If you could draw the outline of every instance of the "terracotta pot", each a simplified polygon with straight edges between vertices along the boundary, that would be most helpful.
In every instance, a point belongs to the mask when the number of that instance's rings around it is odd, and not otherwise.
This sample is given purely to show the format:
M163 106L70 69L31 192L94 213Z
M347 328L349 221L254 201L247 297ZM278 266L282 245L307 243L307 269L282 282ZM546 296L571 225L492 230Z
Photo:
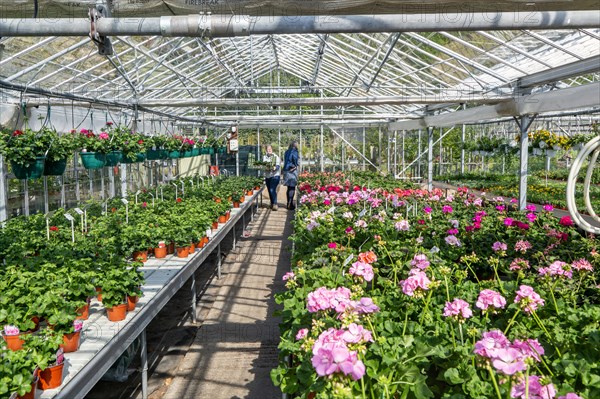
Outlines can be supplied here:
M81 320L87 320L89 317L89 304L84 305L86 306L81 307L75 311L77 315L76 319Z
M173 242L171 242L167 247L167 254L174 254L175 252L175 246Z
M191 243L189 247L189 254L193 254L195 252L195 248L196 248L194 243Z
M20 337L26 333L21 333L17 335L6 335L2 334L2 336L9 350L16 351L22 349L24 342Z
M228 211L226 212L227 220L229 220L230 219L231 213L232 212Z
M255 186L254 190L258 191L259 189L260 191L260 186Z
M233 202L233 208L238 208L240 207L240 203L238 202Z
M136 307L137 302L139 301L139 297L137 296L127 296L127 310L128 312L133 311Z
M61 385L63 376L64 362L59 365L51 366L44 370L40 371L40 378L38 384L38 388L44 390L56 388Z
M31 318L31 320L35 325L34 329L36 332L39 328L40 321L40 317L36 316L35 316Z
M111 308L106 308L108 319L111 321L116 322L124 320L126 317L127 308L127 304L123 304L117 305Z
M227 221L227 216L225 215L220 215L218 218L218 223L226 223Z
M204 236L206 237L202 237L198 245L199 248L203 248L208 242L208 237Z
M241 203L245 201L245 197L243 194L240 198L240 201L239 202Z
M147 260L148 252L147 250L145 251L137 251L133 252L132 257L134 261L137 261L138 260L142 262L146 262Z
M214 230L218 229L218 223L220 222L216 221L212 223L211 229Z
M36 368L31 386L31 390L29 392L22 396L17 396L17 399L35 399L36 395L37 387L39 380L39 370Z
M154 248L148 248L149 249L147 251L148 255L154 255Z
M66 354L67 353L68 353L77 351L79 346L81 333L79 330L78 332L74 332L69 334L65 334L63 337L63 343L61 346Z
M177 257L182 258L187 258L189 255L189 247L177 247L176 249L177 253Z
M252 196L253 194L253 190L248 190L246 194L248 196Z
M155 248L154 250L154 254L155 258L160 258L158 259L165 258L167 255L167 248L166 246L161 248L159 247Z
M97 300L101 302L102 300L102 289L101 287L97 287L96 289L97 295Z
M214 199L215 203L221 203L221 199L220 198L216 198L216 196Z

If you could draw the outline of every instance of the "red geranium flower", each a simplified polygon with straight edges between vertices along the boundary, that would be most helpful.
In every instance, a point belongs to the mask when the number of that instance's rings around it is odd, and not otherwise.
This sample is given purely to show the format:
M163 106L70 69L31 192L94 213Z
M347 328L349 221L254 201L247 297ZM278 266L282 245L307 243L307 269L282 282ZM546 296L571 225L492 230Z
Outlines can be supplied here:
M177 203L181 203L182 201L182 199L178 197L176 200Z
M19 136L23 134L23 131L19 130L16 130L13 132L13 136Z
M52 231L57 232L55 231L59 231L59 228L56 226L51 226L49 229Z

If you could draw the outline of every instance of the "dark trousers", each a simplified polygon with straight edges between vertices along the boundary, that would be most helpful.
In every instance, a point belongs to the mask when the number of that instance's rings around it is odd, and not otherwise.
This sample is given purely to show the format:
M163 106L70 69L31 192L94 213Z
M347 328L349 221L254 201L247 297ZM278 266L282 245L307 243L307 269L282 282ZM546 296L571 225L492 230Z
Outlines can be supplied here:
M267 178L265 179L266 185L268 191L271 204L272 205L277 204L277 188L279 184L280 180L280 176L274 176L276 177Z

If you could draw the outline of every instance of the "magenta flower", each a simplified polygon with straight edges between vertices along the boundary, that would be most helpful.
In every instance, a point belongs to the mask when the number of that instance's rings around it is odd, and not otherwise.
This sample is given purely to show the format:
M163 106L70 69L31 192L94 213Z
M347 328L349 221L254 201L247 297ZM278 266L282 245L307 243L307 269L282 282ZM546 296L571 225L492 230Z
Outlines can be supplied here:
M509 227L513 225L514 221L515 220L509 217L505 217L503 222L505 226L509 226Z
M542 378L534 375L529 377L528 392L528 397L526 393L525 381L522 381L513 387L511 391L511 398L528 399L553 399L556 395L556 391L552 383L544 384L543 385Z
M543 206L544 211L548 212L552 212L554 209L554 208L551 204L547 204Z
M562 396L561 396L557 399L585 399L574 393L567 393L566 395Z
M301 328L297 333L295 337L296 340L300 340L306 337L308 333L308 329L306 328Z
M475 306L482 310L486 311L490 307L497 309L503 309L506 305L506 299L499 293L493 290L487 289L483 289L480 293Z
M541 276L547 275L551 277L559 276L563 276L568 278L572 278L572 271L569 264L565 262L559 261L555 261L549 266L545 268L540 268L538 272Z
M481 339L475 343L474 353L480 356L487 358L494 358L498 350L506 348L512 344L500 330L493 330L488 332L484 332Z
M453 210L452 206L448 205L444 205L442 208L442 212L445 214L452 213L453 211Z
M527 213L526 216L527 219L531 222L535 221L537 218L537 216L533 213Z
M345 229L345 233L348 235L354 235L354 231L352 227L348 227Z
M19 328L13 325L5 325L4 328L4 335L10 336L19 335L20 331Z
M425 254L416 254L411 261L410 265L419 269L423 270L430 266L430 262Z
M495 357L492 361L493 367L498 371L506 375L513 375L518 372L526 370L527 367L523 360L521 352L519 350L511 348L500 348L495 353Z
M283 281L292 280L295 278L295 273L291 271L286 273L282 276L282 279Z
M373 267L368 263L358 261L353 263L349 270L350 275L358 276L362 277L366 282L370 281L374 278L374 274Z
M427 206L428 207L424 207L423 211L425 212L423 213L430 214L432 212L432 208Z
M573 262L571 265L572 268L579 271L593 271L593 267L590 262L585 259L582 258Z
M444 309L443 316L447 317L451 317L456 319L460 322L462 322L473 315L472 311L469 304L465 301L456 297L452 302L446 302Z
M409 296L419 295L424 291L428 289L431 282L425 273L417 269L411 269L411 275L405 280L400 281L403 293Z
M410 229L410 225L408 221L409 220L401 220L397 222L396 222L394 226L397 231L407 231Z
M525 211L526 210L530 212L535 212L536 210L536 209L535 205L530 204L525 207Z
M323 200L323 204L327 206L331 205L331 202L329 198L326 198Z
M505 251L507 250L507 246L506 244L502 242L496 241L492 246L493 251L497 252L501 251Z
M83 320L77 319L73 321L73 324L74 332L78 332L81 331L84 323Z
M543 306L545 302L533 289L532 287L525 285L521 285L519 289L516 293L517 294L515 298L514 303L519 303L522 308L526 313L530 313L536 310L539 306Z
M529 263L529 261L521 258L515 258L511 263L508 269L512 271L517 270L521 270L528 269L530 268Z
M560 218L562 219L559 220L559 224L566 227L573 226L573 221L570 216L567 215Z
M337 248L337 244L335 242L331 242L328 244L328 248L332 249L336 249Z
M505 206L503 205L499 205L495 206L496 210L500 212L504 212L505 210Z
M450 229L447 232L448 235L454 235L458 234L458 229L454 228Z

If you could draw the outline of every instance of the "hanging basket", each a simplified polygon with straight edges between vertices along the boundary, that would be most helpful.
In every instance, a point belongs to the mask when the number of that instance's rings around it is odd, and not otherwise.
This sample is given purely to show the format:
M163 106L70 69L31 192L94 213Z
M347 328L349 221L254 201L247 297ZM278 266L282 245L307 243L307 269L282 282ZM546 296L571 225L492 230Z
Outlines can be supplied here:
M193 156L193 151L194 150L191 149L183 151L183 157L188 158Z
M115 166L120 162L122 161L123 156L122 151L111 151L110 153L106 154L106 161L105 166Z
M178 150L174 150L176 151L169 151L168 154L168 158L173 159L177 159L181 157L183 153Z
M45 160L44 173L42 173L46 176L61 176L65 172L67 164L67 158L56 161Z
M226 146L222 146L217 149L217 153L220 154L225 154L227 152L227 148Z
M196 147L192 149L192 156L196 156L200 155L201 151L199 150L201 149Z
M104 154L93 152L81 152L80 155L83 166L87 169L100 169L104 167L106 163L106 155Z
M198 150L200 150L200 154L211 154L211 149L213 154L214 153L214 149L211 147L203 147Z
M163 149L159 149L155 150L149 149L146 153L146 159L149 160L161 160L167 158L168 153L167 151Z
M15 163L11 160L11 167L14 174L17 179L36 179L42 176L44 171L45 157L37 157L35 161L27 166Z
M122 162L125 163L129 164L136 163L144 162L146 159L146 154L144 153L137 153L136 155L133 159L123 156Z

